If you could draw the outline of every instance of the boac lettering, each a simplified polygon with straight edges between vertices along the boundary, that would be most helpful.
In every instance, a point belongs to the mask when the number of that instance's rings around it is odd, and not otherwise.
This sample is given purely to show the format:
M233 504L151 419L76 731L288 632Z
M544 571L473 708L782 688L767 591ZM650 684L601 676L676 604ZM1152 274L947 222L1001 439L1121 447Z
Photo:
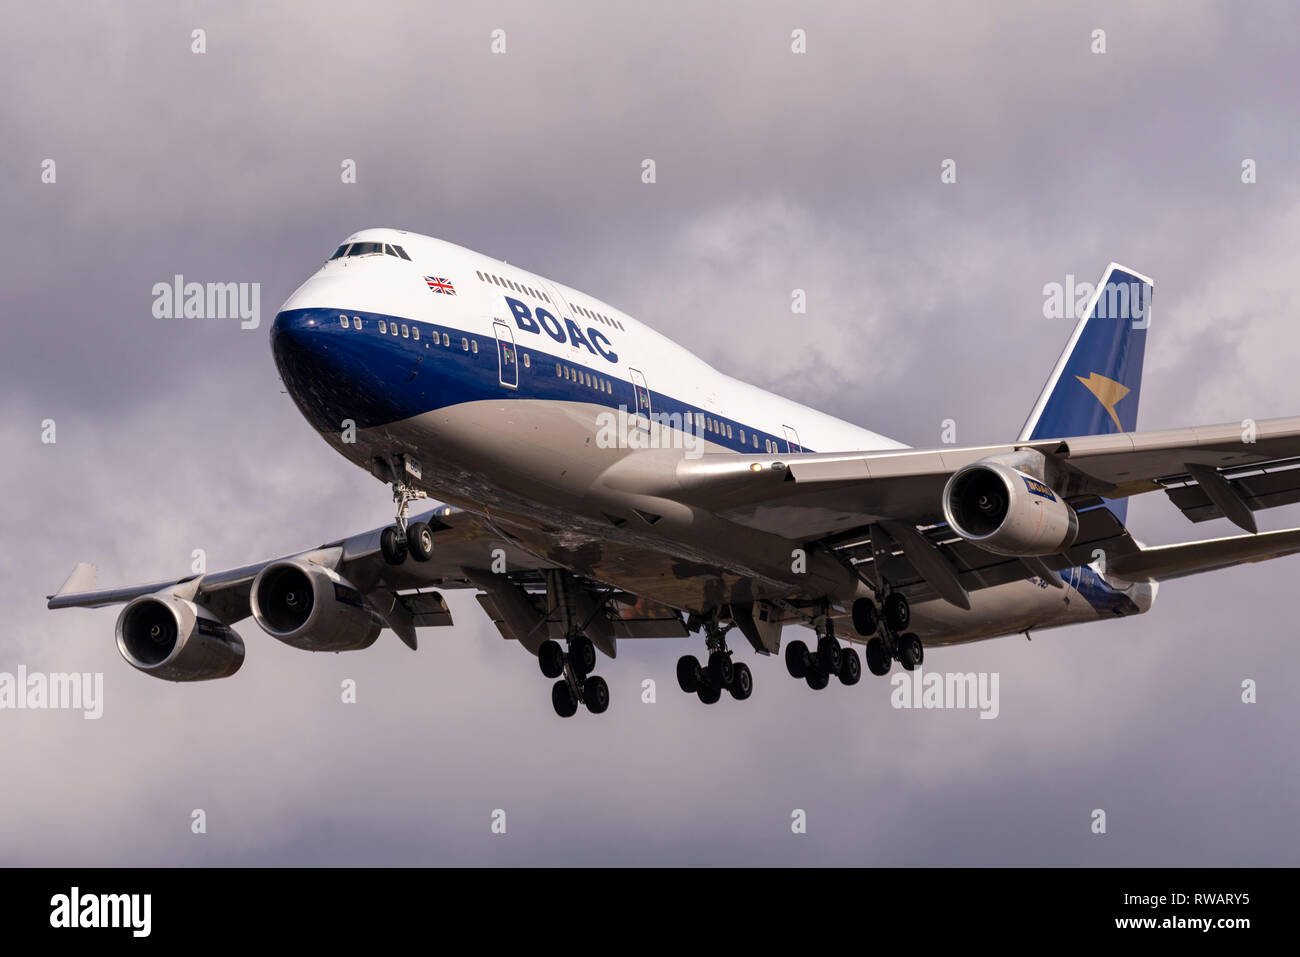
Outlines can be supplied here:
M611 341L598 329L589 326L585 332L571 319L565 318L562 323L546 309L538 308L535 316L527 304L508 296L505 300L515 320L517 327L522 331L540 335L543 329L549 337L560 343L571 341L575 346L581 345L594 354L598 354L611 363L618 363L618 354L613 350Z

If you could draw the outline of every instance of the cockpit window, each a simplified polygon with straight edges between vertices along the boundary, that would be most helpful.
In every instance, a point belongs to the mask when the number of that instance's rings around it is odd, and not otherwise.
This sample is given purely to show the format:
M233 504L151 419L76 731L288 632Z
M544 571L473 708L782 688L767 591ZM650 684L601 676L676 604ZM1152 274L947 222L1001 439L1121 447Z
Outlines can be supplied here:
M356 242L350 244L346 243L338 247L329 260L370 255L387 255L409 261L412 260L401 246L377 242Z

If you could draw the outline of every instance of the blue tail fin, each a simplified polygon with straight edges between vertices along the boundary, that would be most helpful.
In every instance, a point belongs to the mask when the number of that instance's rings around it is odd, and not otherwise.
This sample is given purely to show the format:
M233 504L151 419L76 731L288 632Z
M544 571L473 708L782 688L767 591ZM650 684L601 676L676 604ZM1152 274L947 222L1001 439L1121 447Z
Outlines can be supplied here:
M1107 269L1020 433L1019 441L1096 435L1134 431L1136 427L1145 344L1153 289L1152 280L1114 262ZM1108 501L1109 507L1124 521L1126 500Z

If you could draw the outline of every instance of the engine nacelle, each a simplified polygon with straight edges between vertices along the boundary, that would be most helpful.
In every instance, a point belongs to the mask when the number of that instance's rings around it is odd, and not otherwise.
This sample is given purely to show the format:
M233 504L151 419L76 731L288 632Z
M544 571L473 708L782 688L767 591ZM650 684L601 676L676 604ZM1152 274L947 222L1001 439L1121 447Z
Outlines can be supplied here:
M364 649L373 644L384 624L361 593L348 581L332 570L303 559L287 559L265 566L253 581L250 597L252 614L258 625L271 636L294 647L311 651L343 651Z
M157 678L174 681L193 681L229 677L239 670L245 655L244 645L238 634L203 607L166 591L134 599L124 607L118 618L115 631L118 648L124 659L135 668Z
M949 526L965 539L990 552L1013 557L1045 556L1060 553L1072 545L1078 533L1078 515L1046 483L1010 466L996 462L982 461L963 468L950 477L943 492L943 511Z

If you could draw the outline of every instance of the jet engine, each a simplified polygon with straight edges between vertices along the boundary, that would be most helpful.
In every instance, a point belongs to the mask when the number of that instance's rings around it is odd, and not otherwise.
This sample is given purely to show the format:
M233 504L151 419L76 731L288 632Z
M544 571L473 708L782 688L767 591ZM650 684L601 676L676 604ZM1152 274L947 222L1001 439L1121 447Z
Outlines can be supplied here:
M120 653L129 664L150 676L173 681L192 681L230 677L241 667L246 652L240 636L200 605L167 592L135 598L122 609L116 624L116 640Z
M253 580L250 597L252 614L258 625L271 636L294 647L305 650L335 652L365 649L374 643L384 624L361 593L347 580L332 570L303 559L287 559L268 564Z
M1045 556L1060 553L1072 545L1078 533L1078 516L1045 482L1005 464L982 460L960 470L950 476L943 493L943 512L950 527L964 539L990 552L1013 557Z

